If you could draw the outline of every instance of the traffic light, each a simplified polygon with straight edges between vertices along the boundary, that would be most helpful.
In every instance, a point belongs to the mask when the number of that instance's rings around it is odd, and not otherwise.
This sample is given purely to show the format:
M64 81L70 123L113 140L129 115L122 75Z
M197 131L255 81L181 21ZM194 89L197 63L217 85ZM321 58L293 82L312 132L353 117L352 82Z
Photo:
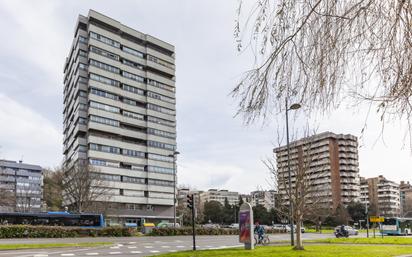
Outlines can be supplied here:
M187 195L187 207L191 209L193 209L193 195Z

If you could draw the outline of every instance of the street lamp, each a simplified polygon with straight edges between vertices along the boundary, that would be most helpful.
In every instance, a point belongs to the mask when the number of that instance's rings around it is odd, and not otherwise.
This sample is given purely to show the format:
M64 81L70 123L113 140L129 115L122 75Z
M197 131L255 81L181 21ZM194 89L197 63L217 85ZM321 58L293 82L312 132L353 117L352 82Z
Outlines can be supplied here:
M176 163L177 159L177 155L180 154L178 151L174 151L173 154L168 155L168 156L173 158L173 164L174 168L173 171L173 176L174 194L174 203L173 207L174 213L174 221L173 226L175 229L176 221L176 181L177 167Z
M297 103L293 104L289 107L287 99L287 97L285 102L286 110L286 127L287 149L287 153L288 173L289 193L289 220L291 227L291 245L294 246L294 234L293 213L293 205L291 199L292 193L291 180L290 159L290 155L289 136L288 111L291 110L296 110L302 107L301 106L301 105Z

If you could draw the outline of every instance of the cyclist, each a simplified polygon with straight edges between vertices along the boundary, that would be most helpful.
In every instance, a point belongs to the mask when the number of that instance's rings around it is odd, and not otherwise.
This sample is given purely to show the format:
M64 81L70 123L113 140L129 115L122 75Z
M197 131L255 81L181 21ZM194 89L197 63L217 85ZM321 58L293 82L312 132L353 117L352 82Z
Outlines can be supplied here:
M259 224L259 222L256 222L255 225L254 231L258 236L258 243L262 242L262 241L264 237L265 231L264 232L264 227Z

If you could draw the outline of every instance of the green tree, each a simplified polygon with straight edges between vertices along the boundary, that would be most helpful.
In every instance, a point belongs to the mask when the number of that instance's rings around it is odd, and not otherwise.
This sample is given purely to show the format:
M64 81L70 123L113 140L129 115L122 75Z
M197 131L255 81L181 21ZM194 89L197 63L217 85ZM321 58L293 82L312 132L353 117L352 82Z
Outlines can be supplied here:
M223 223L225 224L229 224L234 223L235 208L230 205L228 200L226 197L225 200L223 208Z
M254 220L259 222L261 224L271 224L270 217L270 216L266 208L262 205L259 204L255 206L254 205L253 210Z
M208 202L205 202L204 207L204 212L203 210L204 218L204 222L207 223L210 221L210 222L215 223L222 223L223 213L223 207L221 203L217 201L212 201Z
M352 221L357 222L360 220L366 220L365 207L362 203L354 201L353 201L349 203L347 207L347 211L350 216L352 220Z
M55 211L61 210L63 203L63 184L62 180L63 172L59 168L54 170L44 170L43 175L43 198L47 206L48 210Z

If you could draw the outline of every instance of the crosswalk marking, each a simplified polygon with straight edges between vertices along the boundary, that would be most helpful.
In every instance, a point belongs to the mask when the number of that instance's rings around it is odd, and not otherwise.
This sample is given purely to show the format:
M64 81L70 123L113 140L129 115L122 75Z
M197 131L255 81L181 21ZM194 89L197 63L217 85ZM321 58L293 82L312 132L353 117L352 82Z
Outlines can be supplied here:
M122 252L109 252L110 255L113 255L122 254Z
M143 253L140 251L132 251L129 253L138 254Z
M99 255L99 253L84 253L89 256Z

